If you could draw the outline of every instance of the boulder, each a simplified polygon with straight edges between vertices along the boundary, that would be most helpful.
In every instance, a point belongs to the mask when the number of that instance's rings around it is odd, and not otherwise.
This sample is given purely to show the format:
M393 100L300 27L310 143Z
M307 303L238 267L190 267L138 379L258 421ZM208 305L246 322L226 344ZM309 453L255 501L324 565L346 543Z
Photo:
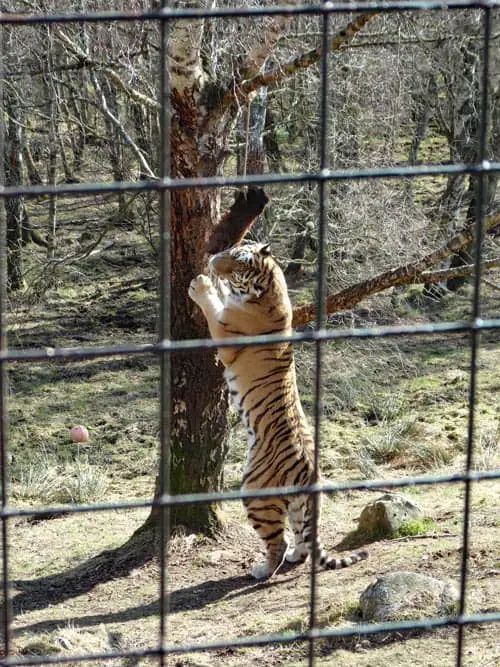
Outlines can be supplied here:
M440 616L447 616L455 613L459 594L458 588L451 583L418 573L402 571L397 571L383 575L365 589L360 598L360 604L363 622L377 622L411 620Z
M399 531L402 526L412 520L422 518L422 513L419 507L403 495L390 493L386 493L364 507L360 515L357 532L363 535L367 540L384 538L397 536Z

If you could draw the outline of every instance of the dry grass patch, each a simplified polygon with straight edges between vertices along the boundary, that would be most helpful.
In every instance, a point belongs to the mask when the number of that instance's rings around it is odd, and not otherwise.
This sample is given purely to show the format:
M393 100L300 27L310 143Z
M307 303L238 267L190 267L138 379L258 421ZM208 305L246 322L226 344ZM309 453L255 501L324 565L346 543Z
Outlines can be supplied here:
M9 403L12 462L11 500L14 505L33 508L56 502L89 502L151 498L157 465L158 413L158 367L155 359L115 359L11 366ZM321 426L321 466L327 478L340 481L362 477L383 478L463 470L466 437L469 355L466 336L347 342L325 344L323 379L325 410ZM151 562L115 579L100 580L99 554L123 545L148 516L147 510L70 515L47 521L10 520L10 577L13 582L15 647L26 655L38 645L39 655L69 656L73 653L147 649L157 645L159 622L159 565ZM167 570L170 605L166 638L172 645L301 631L308 625L310 585L309 566L285 567L268 583L254 582L247 574L262 555L262 545L246 520L240 502L222 505L226 530L214 540L188 535L171 540ZM458 581L463 527L463 484L407 489L430 523L409 527L406 535L369 544L370 560L343 571L317 574L317 623L324 628L341 628L356 625L357 599L378 574L401 568ZM15 313L13 340L21 346L99 344L151 340L154 304L144 285L133 286L128 272L102 287L93 280L48 291L44 304L24 306ZM454 630L379 642L362 636L349 643L320 642L317 648L317 664L322 667L428 666L430 656L436 656L436 665L454 664L456 637ZM473 484L471 515L471 556L467 603L470 614L491 611L499 598L496 558L500 548L498 513L499 481ZM476 420L475 469L498 468L500 361L498 345L485 335L482 339ZM298 641L288 644L180 655L166 661L172 666L217 665L235 667L307 664L307 647ZM321 532L327 548L334 552L355 527L362 507L381 493L334 493L324 504ZM475 667L497 664L499 658L491 627L467 629L465 665ZM225 488L238 488L246 456L246 437L233 415L230 449L225 468ZM306 411L311 415L314 402L314 346L303 344L296 347L299 387ZM91 443L78 451L68 438L69 428L77 422L89 426ZM89 565L89 589L78 593L71 585L75 569ZM131 664L157 664L147 659Z

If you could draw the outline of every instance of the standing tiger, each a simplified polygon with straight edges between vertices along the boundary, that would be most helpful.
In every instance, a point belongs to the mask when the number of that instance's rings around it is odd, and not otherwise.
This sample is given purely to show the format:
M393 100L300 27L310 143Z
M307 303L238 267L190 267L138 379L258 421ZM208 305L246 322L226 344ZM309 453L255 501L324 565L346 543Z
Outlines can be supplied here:
M251 490L295 485L306 486L314 482L313 441L298 394L292 343L283 342L259 346L225 347L218 348L218 355L225 367L225 377L233 400L246 427L248 435L248 459L243 478L243 490ZM211 257L208 268L218 284L219 292L209 277L201 274L191 281L189 296L203 310L212 338L221 339L228 337L273 334L289 335L291 331L292 309L283 272L272 257L267 244L245 242ZM310 555L313 530L313 500L310 494L272 498L248 499L244 501L248 516L258 534L265 542L267 553L266 561L254 567L252 574L256 579L267 578L276 572L285 559L290 562L304 561ZM346 567L366 558L367 552L358 552L344 558L334 558L324 550L318 537L316 542L317 562L325 568L334 569ZM286 514L295 538L294 548L289 548L285 535ZM321 499L318 495L317 509L319 513Z

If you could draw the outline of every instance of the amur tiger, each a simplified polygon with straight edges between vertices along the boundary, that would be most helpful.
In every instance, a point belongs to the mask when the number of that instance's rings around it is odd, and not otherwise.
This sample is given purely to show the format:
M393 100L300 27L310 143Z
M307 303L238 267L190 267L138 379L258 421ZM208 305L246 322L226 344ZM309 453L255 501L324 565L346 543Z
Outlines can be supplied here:
M233 400L246 427L248 435L248 459L243 478L243 490L252 490L294 485L305 486L313 482L313 441L298 394L292 343L285 342L260 346L220 347L217 354L225 367L225 377ZM212 338L219 339L230 337L269 334L291 334L292 309L283 272L271 255L268 244L244 242L234 247L212 256L208 267L215 283L207 275L199 275L190 283L189 296L201 309L207 321ZM250 499L244 500L248 516L258 534L266 542L267 560L253 568L252 575L258 579L269 577L278 570L285 558L290 562L304 561L310 555L313 529L313 497L305 494L285 497ZM364 550L342 558L332 557L323 549L318 535L316 543L318 565L330 569L344 568L368 557ZM287 514L295 539L294 547L289 549L285 534L285 522ZM319 513L321 499L318 495L317 508Z

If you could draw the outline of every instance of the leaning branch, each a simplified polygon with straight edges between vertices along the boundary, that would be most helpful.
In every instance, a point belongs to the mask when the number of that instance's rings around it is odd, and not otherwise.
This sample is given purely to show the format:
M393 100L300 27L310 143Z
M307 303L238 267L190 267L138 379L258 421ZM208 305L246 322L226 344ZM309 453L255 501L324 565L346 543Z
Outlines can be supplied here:
M470 227L450 239L441 247L410 264L386 271L374 277L358 283L336 294L328 296L326 302L326 313L331 314L343 310L349 310L362 300L367 297L392 287L425 282L425 283L438 282L448 277L442 271L429 271L428 269L459 250L474 241L474 228ZM301 326L314 320L316 315L316 306L312 303L294 308L293 316L293 327ZM500 225L500 214L485 220L484 231L488 231ZM467 267L466 275L472 273L474 267Z

